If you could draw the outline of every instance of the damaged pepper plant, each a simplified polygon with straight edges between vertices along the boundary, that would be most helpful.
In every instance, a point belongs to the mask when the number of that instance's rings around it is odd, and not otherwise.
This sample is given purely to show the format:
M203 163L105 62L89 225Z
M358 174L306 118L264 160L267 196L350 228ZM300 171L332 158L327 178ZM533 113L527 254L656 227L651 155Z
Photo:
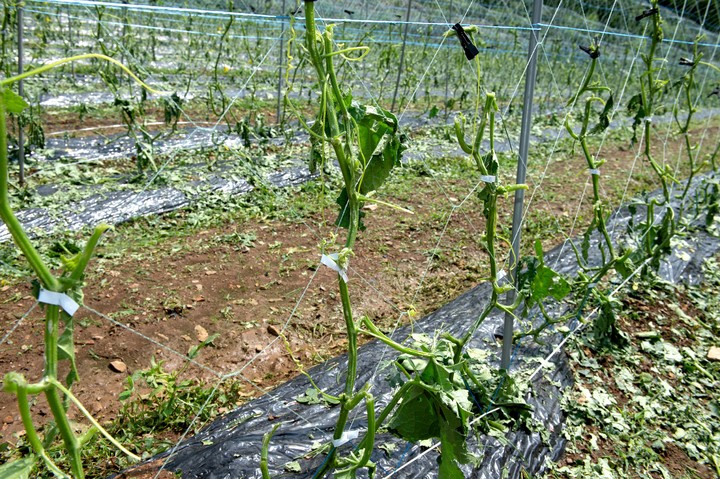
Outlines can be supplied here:
M73 314L83 299L82 291L86 267L102 235L109 227L105 225L97 226L82 251L73 256L62 258L63 270L59 275L52 272L50 266L43 260L10 207L7 132L7 114L20 115L28 106L24 99L12 91L12 85L22 79L43 73L68 63L80 60L95 59L111 63L125 71L132 79L145 89L153 91L120 62L104 55L86 54L59 60L19 75L0 80L0 218L7 227L16 245L38 278L34 282L36 296L45 312L44 343L44 370L41 380L30 383L23 374L16 372L6 373L3 382L4 390L16 396L19 411L31 452L15 461L0 466L0 479L27 478L40 463L56 477L80 479L85 478L81 454L81 448L99 433L130 458L137 461L139 457L126 449L103 429L71 392L72 385L79 379L75 359ZM45 395L53 420L46 428L42 438L31 414L34 396ZM77 435L68 417L68 410L74 405L93 425L84 434ZM67 474L50 456L59 449L63 449L71 472ZM59 364L62 360L68 363L68 375L63 379L59 378Z
M457 125L458 142L474 159L485 185L479 196L486 221L486 233L482 239L490 256L490 280L493 286L492 299L470 329L457 338L445 332L435 336L413 335L401 344L384 334L367 315L355 320L348 287L348 271L358 232L364 228L362 205L370 201L398 208L373 196L399 163L403 148L397 118L390 112L378 106L360 105L354 101L350 92L342 88L336 77L336 60L357 61L367 53L367 47L337 47L333 39L333 26L327 26L322 34L315 26L315 2L305 1L306 38L304 46L306 57L316 70L320 95L317 117L312 127L306 124L297 110L286 97L286 102L306 127L311 137L310 169L315 171L330 159L329 150L333 152L341 173L343 186L337 201L340 212L335 224L346 229L345 244L338 252L330 253L324 243L322 262L338 272L338 283L348 343L347 368L343 392L336 397L318 390L326 403L340 405L332 443L321 450L328 454L313 476L324 477L330 473L339 478L354 478L360 469L367 469L369 476L374 477L375 466L371 460L377 432L383 428L409 441L437 439L441 442L440 478L463 478L461 464L473 463L476 459L468 450L467 439L475 422L484 419L476 428L504 430L505 425L496 420L528 418L530 408L523 402L520 390L506 373L488 366L487 358L480 352L466 347L484 320L496 309L511 311L517 306L508 307L499 302L500 295L513 286L500 286L501 276L495 253L497 237L497 198L525 185L500 186L496 180L499 166L494 147L496 101L493 94L487 94L483 109L479 109L471 147L466 141L462 120ZM357 366L357 342L360 333L380 340L401 355L392 362L395 368L390 381L396 388L388 404L377 414L370 384L356 386ZM368 427L356 447L343 456L338 449L356 435L346 432L349 414L364 403ZM480 150L486 130L489 130L490 148L485 155ZM261 466L264 477L269 477L267 459ZM269 441L266 437L263 455L266 459Z

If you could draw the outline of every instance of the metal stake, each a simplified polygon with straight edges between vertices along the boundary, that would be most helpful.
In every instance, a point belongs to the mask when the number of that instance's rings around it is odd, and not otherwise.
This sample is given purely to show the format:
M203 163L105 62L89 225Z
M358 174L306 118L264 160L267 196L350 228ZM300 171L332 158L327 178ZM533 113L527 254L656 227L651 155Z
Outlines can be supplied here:
M533 29L530 33L528 52L528 65L525 84L523 109L516 183L521 184L525 183L530 132L532 117L533 98L537 73L537 49L539 32L535 27L541 22L543 0L534 0L533 4L532 21ZM509 280L517 286L517 278L519 270L519 263L521 232L521 226L523 215L524 189L515 190L512 232L512 259L513 263L510 268ZM501 361L501 369L508 370L510 363L514 330L513 326L514 316L510 313L506 313L504 322L503 337L503 345ZM507 293L506 304L513 304L516 298L516 292L514 288Z
M285 28L284 17L286 14L286 0L282 0L282 12L283 22L281 26L280 45L280 51L278 63L278 75L277 96L277 100L276 121L279 125L281 122L282 89L283 85L283 67L284 45L284 36Z
M23 8L19 4L17 12L17 21L18 25L17 30L18 52L18 74L22 74L24 71L24 59L23 36ZM22 187L25 182L25 164L24 137L24 133L20 118L18 116L18 150L19 172L19 182ZM18 94L22 97L24 94L24 85L22 79L18 81Z
M445 106L445 121L447 122L449 115L448 100L449 102L449 86L450 68L446 69L445 80L444 104ZM449 7L448 18L452 19L453 15L453 0L450 0Z
M404 65L404 61L407 38L409 27L409 21L411 10L412 0L408 0L408 4L405 22L404 34L402 43L400 60L397 77L393 98L392 102L391 111L395 111L395 106L401 78L402 72Z

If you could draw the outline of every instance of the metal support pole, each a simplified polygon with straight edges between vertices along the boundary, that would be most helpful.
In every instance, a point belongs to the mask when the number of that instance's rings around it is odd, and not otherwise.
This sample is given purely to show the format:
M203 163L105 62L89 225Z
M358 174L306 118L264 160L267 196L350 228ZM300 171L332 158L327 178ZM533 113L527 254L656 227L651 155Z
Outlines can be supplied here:
M279 125L281 122L282 90L283 84L283 72L284 40L285 24L284 19L281 26L280 45L280 50L278 64L278 73L277 96L277 100L276 121ZM281 16L283 17L287 14L286 9L286 0L282 0L282 12Z
M447 122L449 115L448 100L449 102L449 86L450 70L448 67L445 74L445 87L444 98L445 122ZM451 19L453 18L454 9L453 6L453 0L450 0L448 11L448 18ZM451 21L448 23L452 23L452 19Z
M72 18L71 11L70 7L67 8L68 28L68 40L70 45L73 46L74 44L73 39ZM75 78L75 62L71 62L71 73L74 80ZM67 56L72 56L73 51L68 51L69 55Z
M19 3L17 13L17 23L18 59L18 74L22 74L24 70L23 25L23 11L22 4ZM19 183L22 187L25 182L25 167L24 132L19 117L18 120L18 150L19 172ZM23 80L18 80L18 93L21 97L24 96L24 87Z
M541 21L543 0L534 0L533 4L532 21L533 28L530 33L528 52L528 66L526 75L518 161L516 184L525 184L529 144L530 132L532 120L533 99L537 73L537 50L539 33L537 26ZM509 281L517 285L521 236L521 226L523 214L524 190L520 189L515 190L512 232L512 262L510 269ZM510 313L506 313L504 322L503 337L503 345L501 361L501 369L508 370L510 363L514 330L513 326L514 316ZM516 298L516 289L511 289L506 295L506 304L513 304Z
M395 108L397 96L403 68L404 68L404 61L406 45L409 27L409 21L411 10L412 0L408 0L408 4L406 16L405 20L405 24L400 60L396 82L393 98L392 102L391 111L395 111Z

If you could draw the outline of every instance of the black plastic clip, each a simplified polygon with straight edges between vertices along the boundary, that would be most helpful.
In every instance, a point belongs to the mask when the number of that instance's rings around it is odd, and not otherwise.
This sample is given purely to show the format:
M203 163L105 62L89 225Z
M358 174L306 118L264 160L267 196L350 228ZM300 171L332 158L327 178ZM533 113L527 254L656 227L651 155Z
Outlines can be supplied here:
M691 67L695 66L695 62L687 58L683 57L681 57L679 61L679 64L682 66L687 66Z
M636 22L638 22L643 19L654 15L658 13L659 11L657 7L656 7L649 9L645 10L642 14L636 16L635 18Z
M581 46L583 45L578 45L579 49L586 53L590 56L591 59L596 59L600 57L600 51L599 46L593 45L589 47Z
M720 96L720 86L717 86L708 96L708 98L714 95L717 95L719 98Z
M479 51L475 45L472 42L460 23L456 23L452 28L456 33L464 52L467 59L470 60L474 59L479 53Z

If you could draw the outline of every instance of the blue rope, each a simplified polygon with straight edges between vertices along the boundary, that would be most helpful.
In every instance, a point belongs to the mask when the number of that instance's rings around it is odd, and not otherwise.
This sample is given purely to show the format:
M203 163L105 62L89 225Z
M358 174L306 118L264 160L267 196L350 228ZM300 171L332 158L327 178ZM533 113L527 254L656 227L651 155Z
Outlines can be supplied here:
M604 31L592 29L572 27L559 25L554 25L542 23L537 24L542 27L584 33L588 33L625 38L648 40L651 38L643 35L611 31ZM664 38L662 42L673 44L694 45L695 42L691 41L670 39ZM720 44L716 44L703 42L699 42L698 45L714 48L720 47Z

